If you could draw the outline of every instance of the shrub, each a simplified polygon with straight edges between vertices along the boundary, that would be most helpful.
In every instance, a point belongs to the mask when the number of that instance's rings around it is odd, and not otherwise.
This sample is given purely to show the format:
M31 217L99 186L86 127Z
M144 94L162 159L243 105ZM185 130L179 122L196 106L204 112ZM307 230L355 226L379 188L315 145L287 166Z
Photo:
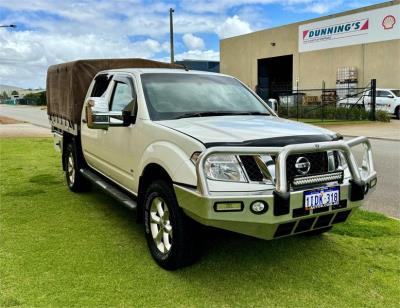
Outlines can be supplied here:
M386 112L381 110L377 110L379 111L376 111L376 119L377 121L386 122L390 122L390 115Z
M279 106L278 113L280 117L293 118L297 118L297 111L299 119L300 118L317 119L332 120L365 120L369 118L369 113L363 108L354 107L350 108L344 107L338 107L330 105L325 105L322 110L321 105L313 105L303 106L299 105L297 110L297 106L292 106L288 107L284 106Z

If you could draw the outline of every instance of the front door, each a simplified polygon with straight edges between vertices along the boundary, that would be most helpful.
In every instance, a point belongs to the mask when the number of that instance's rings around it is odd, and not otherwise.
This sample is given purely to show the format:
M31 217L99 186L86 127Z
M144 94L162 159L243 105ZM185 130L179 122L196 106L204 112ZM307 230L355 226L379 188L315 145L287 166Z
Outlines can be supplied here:
M101 152L102 159L105 163L103 173L112 179L121 184L126 188L130 190L134 188L134 173L137 163L137 149L135 146L135 140L137 140L137 130L135 122L127 127L110 127L106 130L102 130L101 140L102 154ZM109 111L129 111L134 117L137 113L137 99L134 80L130 75L118 74L113 77L111 96L109 102Z

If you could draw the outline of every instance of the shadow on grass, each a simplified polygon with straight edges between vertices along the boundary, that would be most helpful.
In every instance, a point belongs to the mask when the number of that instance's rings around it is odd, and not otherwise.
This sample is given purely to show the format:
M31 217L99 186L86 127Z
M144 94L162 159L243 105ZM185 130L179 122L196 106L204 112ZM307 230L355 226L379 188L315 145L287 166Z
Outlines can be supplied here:
M267 266L293 262L293 256L299 257L298 265L302 264L301 260L324 259L338 253L341 247L333 237L334 236L365 239L377 237L392 237L399 236L399 231L394 220L391 224L390 219L380 214L365 212L361 210L355 210L355 214L344 224L335 225L332 231L318 236L299 235L268 241L259 239L225 230L209 227L199 226L199 236L197 244L200 258L197 266L201 267L203 263L216 263L226 264L226 259L230 259L229 265L238 270L251 264ZM95 189L90 193L101 198L100 202L108 205L100 208L105 216L112 216L124 224L131 224L130 230L135 234L135 239L139 235L142 239L142 244L146 246L143 223L137 223L137 211L131 211L99 189ZM145 253L149 253L146 248ZM308 260L305 265L309 265Z
M360 259L359 254L363 249L366 254L373 253L373 246L366 248L364 240L376 237L389 237L398 236L398 232L394 225L388 224L388 219L381 215L377 214L365 213L358 210L345 224L336 225L331 232L318 236L299 235L275 240L267 241L227 231L209 227L200 227L200 234L197 244L200 258L192 265L167 274L184 283L205 293L210 292L215 288L229 288L230 283L236 286L247 284L261 284L271 292L279 286L285 285L298 288L300 293L313 288L313 281L318 281L328 289L337 280L348 281L359 275L367 275L373 266L364 260L360 270ZM111 216L123 225L130 224L128 229L132 236L131 245L134 245L140 255L150 260L153 272L163 273L164 271L153 262L148 251L143 229L143 224L136 224L136 213L128 210L102 192L96 190L92 192L101 203L106 203L107 206L98 208L104 215ZM395 271L389 264L388 271ZM360 273L353 273L356 267ZM384 226L378 226L384 222Z

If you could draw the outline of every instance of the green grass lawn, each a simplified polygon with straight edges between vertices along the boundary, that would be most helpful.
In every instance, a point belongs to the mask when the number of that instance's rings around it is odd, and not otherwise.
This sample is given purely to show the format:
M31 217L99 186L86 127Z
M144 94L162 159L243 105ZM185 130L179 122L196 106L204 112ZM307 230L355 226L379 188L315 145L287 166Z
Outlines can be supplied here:
M311 238L300 236L272 241L265 241L216 230L207 230L201 243L204 252L200 261L193 266L174 272L164 271L155 264L147 250L142 225L136 224L133 214L99 191L76 195L67 189L61 169L59 154L54 152L51 139L0 139L1 150L0 283L0 306L77 306L206 307L290 306L325 307L394 307L400 304L400 222L378 214L358 210L347 223L337 226L328 234Z

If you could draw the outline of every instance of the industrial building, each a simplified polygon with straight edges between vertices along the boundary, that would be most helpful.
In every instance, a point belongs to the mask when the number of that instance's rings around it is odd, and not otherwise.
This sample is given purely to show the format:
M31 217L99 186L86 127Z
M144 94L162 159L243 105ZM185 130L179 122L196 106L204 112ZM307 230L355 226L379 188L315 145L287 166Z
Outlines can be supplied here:
M179 64L184 66L191 70L196 70L212 72L219 73L219 61L205 60L201 60L183 59L185 60L175 61L176 64Z
M343 87L342 82L348 82L355 87L363 87L368 85L371 79L377 79L377 87L384 88L400 88L400 1L396 0L310 20L259 31L248 34L221 40L220 45L221 60L220 65L221 73L235 76L260 93L263 98L277 97L278 93L300 89L314 89L324 87L333 89Z

